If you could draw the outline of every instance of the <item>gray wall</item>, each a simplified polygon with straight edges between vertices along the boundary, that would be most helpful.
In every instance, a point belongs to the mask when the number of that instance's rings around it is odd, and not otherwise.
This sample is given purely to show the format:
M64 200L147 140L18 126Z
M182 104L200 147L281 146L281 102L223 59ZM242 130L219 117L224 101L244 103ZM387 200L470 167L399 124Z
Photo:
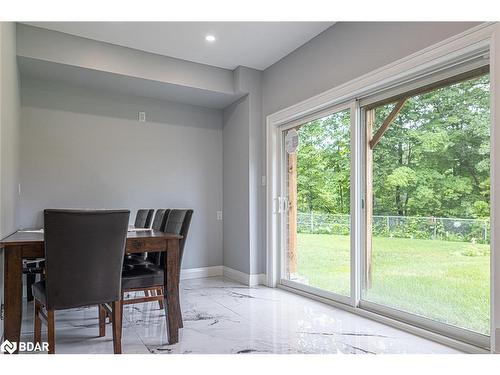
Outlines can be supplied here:
M224 158L224 266L249 274L257 274L265 271L264 265L258 262L262 259L259 255L264 246L264 228L265 222L261 221L259 215L263 208L265 190L261 183L260 177L264 173L261 167L263 139L262 116L262 91L261 72L257 70L240 66L234 71L235 91L241 93L247 93L244 97L224 110L223 150Z
M17 211L18 205L18 200L19 142L19 123L20 101L18 72L16 62L16 33L15 24L3 22L0 25L0 214L0 238L12 233L17 229L18 215Z
M264 114L267 115L316 95L422 49L479 24L470 22L339 22L331 27L264 71L263 80L263 94Z
M193 208L195 212L182 268L222 265L222 222L216 220L216 212L222 208L222 112L218 110L92 91L48 82L22 80L21 142L21 183L22 189L20 209L21 227L40 227L42 223L41 213L44 208L130 208L134 217L135 210L142 207L159 208L167 207ZM142 124L137 121L137 111L146 111L148 122Z
M247 273L252 274L265 273L265 263L262 263L259 255L265 244L264 238L265 228L265 222L261 220L259 215L265 207L265 188L261 184L261 176L265 174L261 163L263 151L263 142L262 111L262 72L253 69L242 67L238 67L236 76L237 90L248 93L248 117L247 121L248 131L248 163L246 168L248 172L248 196L249 246L248 263L249 265Z
M249 99L248 95L224 110L223 149L223 167L224 233L223 246L224 252L223 265L248 274L250 269L249 260L249 245L250 241L249 222L249 177L248 168L249 148L248 143L249 125Z
M229 70L159 55L67 34L21 24L17 24L18 40L18 55L30 58L56 62L62 64L150 80L169 83L181 86L196 88L210 91L233 94L233 73Z

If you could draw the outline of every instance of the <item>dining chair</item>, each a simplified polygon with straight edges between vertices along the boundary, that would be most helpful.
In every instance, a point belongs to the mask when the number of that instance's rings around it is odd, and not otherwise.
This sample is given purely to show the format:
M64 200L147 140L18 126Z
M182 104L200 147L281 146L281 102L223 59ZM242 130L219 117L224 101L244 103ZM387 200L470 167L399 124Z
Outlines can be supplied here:
M155 256L159 253L155 252L151 252L149 253L130 254L127 256L126 254L124 261L124 268L128 265L133 265L146 264L151 261L152 258L156 260ZM158 209L155 213L151 229L161 231L163 231L170 211L170 209ZM144 291L145 296L148 297L150 293L149 289ZM160 308L163 308L163 302L159 300ZM153 291L150 292L154 295L156 293Z
M149 228L151 225L151 221L153 216L154 210L155 209L139 209L136 214L135 222L134 223L134 227L139 228Z
M29 259L23 262L23 266L22 273L26 275L26 293L27 301L29 302L33 301L32 286L36 281L37 275L40 275L42 279L45 267L45 263L44 258L37 258L35 259Z
M160 308L164 308L163 301L164 287L164 272L165 252L150 253L149 259L142 263L133 265L132 264L124 265L122 276L122 304L125 305L147 302L158 301ZM180 255L179 268L181 268L182 259L193 213L193 209L173 209L169 212L164 229L166 233L180 234L184 237L180 241L179 247ZM127 299L123 299L123 293L137 291L149 292L144 297ZM153 257L153 254L158 255Z
M161 231L164 229L169 212L170 214L170 209L157 209L153 220L152 227L151 227L153 230L157 230Z
M152 218L154 213L154 209L139 209L136 214L134 225L135 228L150 228ZM145 258L146 253L139 253L135 254L126 254L124 258L125 262L129 261L133 261L134 259L138 259Z
M48 325L48 334L49 354L55 354L55 311L93 305L99 305L99 336L105 336L105 321L106 311L110 314L113 327L113 345L115 354L121 353L122 308L121 301L121 275L130 211L126 210L55 210L49 209L44 211L44 236L46 269L45 280L33 284L33 293L35 301L35 318L34 331L35 343L41 343L41 326L42 320Z

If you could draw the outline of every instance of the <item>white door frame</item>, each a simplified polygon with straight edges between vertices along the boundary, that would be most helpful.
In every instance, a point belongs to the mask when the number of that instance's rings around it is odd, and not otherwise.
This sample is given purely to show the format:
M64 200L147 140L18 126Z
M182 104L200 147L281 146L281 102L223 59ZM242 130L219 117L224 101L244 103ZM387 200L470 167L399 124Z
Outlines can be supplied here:
M266 200L267 264L267 286L278 287L279 277L279 263L278 256L281 244L277 234L280 227L280 223L276 200L279 189L281 171L279 145L281 133L279 127L284 124L344 102L350 101L406 80L414 78L448 65L460 59L486 49L490 51L491 119L491 273L491 350L500 353L500 218L500 191L500 162L500 130L496 129L495 124L500 122L500 110L497 110L496 101L500 91L500 42L500 23L484 23L381 68L294 105L267 116L266 121L266 167L268 180ZM354 190L355 198L351 201L359 204L362 195L360 183ZM361 242L355 244L357 254L361 254L360 250ZM361 226L360 217L353 226ZM354 112L359 119L359 109ZM359 291L359 284L354 288ZM358 263L353 267L359 267Z
M358 256L355 250L358 243L360 225L353 224L362 214L356 210L360 207L356 200L357 192L356 187L362 185L358 179L361 174L357 161L361 159L355 155L360 151L358 120L357 112L358 108L355 100L335 105L319 112L316 112L310 116L303 117L299 120L285 123L277 127L278 135L277 143L280 167L279 186L277 186L276 196L283 197L287 195L286 177L287 171L285 157L285 152L283 142L283 133L288 130L302 124L342 111L349 110L350 116L350 146L351 150L350 165L350 182L351 187L350 191L351 207L350 218L351 222L350 239L350 292L349 296L342 295L337 293L320 289L287 279L285 278L286 270L285 265L286 259L286 255L283 247L286 243L286 219L287 211L282 209L277 212L280 234L278 239L280 246L278 254L282 255L276 257L278 278L277 282L295 289L301 289L307 292L347 304L352 306L356 306L359 300L358 285L358 273L353 271L358 263Z

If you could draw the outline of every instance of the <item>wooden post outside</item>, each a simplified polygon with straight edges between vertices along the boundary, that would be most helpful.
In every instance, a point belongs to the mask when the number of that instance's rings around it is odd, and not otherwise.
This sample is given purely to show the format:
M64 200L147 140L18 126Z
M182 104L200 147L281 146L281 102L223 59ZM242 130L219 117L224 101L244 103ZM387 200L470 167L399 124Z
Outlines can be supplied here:
M297 273L297 154L293 153L288 155L288 273L293 274Z
M405 104L408 98L401 98L398 102L377 131L373 136L373 128L375 124L375 108L366 111L366 153L366 200L365 204L366 220L366 247L365 270L364 280L366 288L371 288L373 279L373 266L372 262L373 258L372 230L373 220L373 150L388 129L392 122L394 121Z
M375 124L375 109L366 111L366 137L367 143L366 148L366 188L365 186L366 195L365 210L366 216L365 220L366 224L366 246L365 269L364 281L366 288L371 288L372 284L372 260L373 256L372 251L372 238L373 204L373 190L372 186L373 182L373 151L371 144L374 122Z
M397 116L403 107L407 100L407 98L404 98L397 102L395 106L391 112L384 121L381 126L373 137L372 137L370 133L370 138L369 146L372 150L380 140L388 129L390 125L394 120ZM367 111L374 111L374 109Z

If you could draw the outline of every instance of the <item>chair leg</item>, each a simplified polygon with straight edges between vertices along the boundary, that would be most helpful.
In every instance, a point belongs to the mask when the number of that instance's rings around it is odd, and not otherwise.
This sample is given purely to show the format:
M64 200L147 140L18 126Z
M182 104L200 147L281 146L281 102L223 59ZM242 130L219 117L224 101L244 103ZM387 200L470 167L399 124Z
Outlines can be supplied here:
M144 294L147 298L149 295L149 291L148 290L144 290Z
M179 317L179 328L183 328L183 323L182 312L179 308L179 313L178 311Z
M55 354L55 317L54 310L51 310L47 309L48 337L48 342L49 348L48 353L51 354Z
M163 295L163 291L162 288L160 288L156 290L156 292L157 296L161 296ZM158 301L159 307L162 310L164 308L163 299L162 299Z
M102 305L100 305L98 306L99 316L99 337L104 337L106 333L106 311Z
M36 279L36 274L27 274L26 277L26 290L27 300L28 302L33 301L32 286L35 283Z
M123 310L124 306L123 301L120 301L120 311L121 321L123 321Z
M183 324L182 311L180 310L179 309L178 314L179 328L183 328ZM162 286L161 288L157 290L158 295L163 295L164 288ZM163 309L164 303L162 299L161 301L159 301L160 308Z
M39 315L41 309L41 305L39 301L35 300L34 319L34 343L36 344L40 344L41 342L41 330L42 322Z
M113 301L112 304L112 316L113 340L114 354L121 354L122 352L121 344L122 324L122 305L121 301Z

